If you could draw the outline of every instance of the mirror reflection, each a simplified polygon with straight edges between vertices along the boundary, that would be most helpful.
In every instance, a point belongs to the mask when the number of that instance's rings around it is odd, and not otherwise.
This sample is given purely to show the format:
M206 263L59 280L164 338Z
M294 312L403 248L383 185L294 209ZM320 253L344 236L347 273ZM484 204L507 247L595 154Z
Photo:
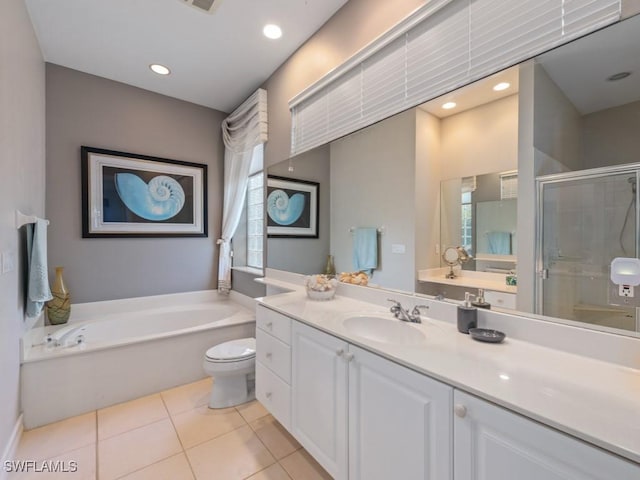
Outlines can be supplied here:
M607 272L613 257L638 255L638 199L630 179L638 174L606 169L639 161L640 137L636 132L640 117L640 18L631 18L509 69L269 168L268 174L321 183L318 239L267 239L268 267L307 274L323 272L329 254L334 256L337 272L354 272L358 229L376 229L375 238L363 244L375 250L375 267L370 270L369 286L418 292L455 299L463 298L465 292L484 287L487 300L494 305L581 322L586 326L614 328L622 332L639 331L636 304L615 294ZM464 247L473 258L458 270L457 279L446 279L449 269L441 257L446 247ZM603 169L601 184L584 182L594 169Z

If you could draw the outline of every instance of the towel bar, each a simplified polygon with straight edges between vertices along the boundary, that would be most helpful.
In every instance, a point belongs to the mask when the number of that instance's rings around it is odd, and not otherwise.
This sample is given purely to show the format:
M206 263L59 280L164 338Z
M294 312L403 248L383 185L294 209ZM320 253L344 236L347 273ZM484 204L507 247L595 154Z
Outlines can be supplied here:
M384 227L377 228L377 232L381 235L383 235L385 232L385 227L383 226ZM357 227L351 227L348 229L349 233L353 234L355 232L356 228Z
M35 216L26 215L21 212L18 210L16 210L15 218L16 220L16 228L19 229L23 226L27 224L34 223L37 221L37 217ZM49 220L46 220L47 225L49 224Z

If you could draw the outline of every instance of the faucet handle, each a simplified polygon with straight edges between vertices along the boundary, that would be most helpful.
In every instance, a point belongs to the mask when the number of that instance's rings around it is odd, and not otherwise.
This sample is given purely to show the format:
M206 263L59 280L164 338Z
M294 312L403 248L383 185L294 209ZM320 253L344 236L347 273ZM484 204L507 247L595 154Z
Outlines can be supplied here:
M417 316L419 317L421 313L420 309L427 309L431 308L427 305L417 305L413 307L412 314L413 316Z
M391 302L395 304L394 306L399 307L401 307L400 301L399 303L398 301L391 299L387 299L388 302Z

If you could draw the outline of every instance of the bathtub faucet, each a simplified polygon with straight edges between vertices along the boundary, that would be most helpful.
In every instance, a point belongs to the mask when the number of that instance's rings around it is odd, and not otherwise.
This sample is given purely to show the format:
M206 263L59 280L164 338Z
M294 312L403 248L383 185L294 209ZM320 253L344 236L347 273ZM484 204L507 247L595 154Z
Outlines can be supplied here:
M68 341L71 337L76 336L74 343L82 343L77 341L81 337L80 333L86 330L86 325L79 325L77 326L71 325L68 326L56 331L48 336L46 340L47 342L51 342L54 346L58 347L63 346L67 346Z

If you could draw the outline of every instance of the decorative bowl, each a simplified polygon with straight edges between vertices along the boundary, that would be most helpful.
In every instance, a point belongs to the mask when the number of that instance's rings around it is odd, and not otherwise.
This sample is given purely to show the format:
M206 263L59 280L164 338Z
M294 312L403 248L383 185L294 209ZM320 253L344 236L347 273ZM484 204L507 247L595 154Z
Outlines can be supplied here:
M329 300L333 298L335 294L338 281L334 278L330 276L320 274L318 275L313 275L306 277L305 281L306 289L308 297L314 300Z

